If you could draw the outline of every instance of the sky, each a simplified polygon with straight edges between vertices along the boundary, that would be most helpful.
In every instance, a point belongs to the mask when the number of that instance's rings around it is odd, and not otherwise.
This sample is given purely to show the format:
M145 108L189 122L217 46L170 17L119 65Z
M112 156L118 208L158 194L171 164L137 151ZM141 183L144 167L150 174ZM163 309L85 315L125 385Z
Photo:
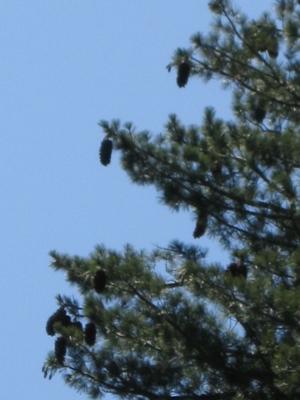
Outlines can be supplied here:
M197 31L207 32L211 21L206 0L84 0L0 0L0 174L2 194L0 198L1 246L0 289L2 322L0 356L2 363L1 382L1 395L3 399L58 400L73 400L87 398L65 385L59 374L52 381L44 380L41 371L44 358L53 345L53 339L45 334L45 324L48 316L56 310L55 295L74 293L66 283L63 275L49 268L49 251L53 249L66 253L88 256L98 242L119 250L128 242L139 248L151 249L156 245L167 245L170 240L176 238L208 247L211 259L225 264L229 259L217 245L206 238L196 242L192 238L194 222L190 214L172 212L159 202L158 194L151 188L134 186L119 165L118 155L114 153L110 167L99 166L98 151L103 135L97 124L99 120L117 118L123 121L132 121L138 129L148 129L154 133L161 133L170 113L177 113L182 122L189 124L200 124L205 106L214 106L221 117L228 118L230 114L230 92L224 92L216 81L206 84L193 78L185 89L176 87L176 76L165 69L175 48L188 46L190 36ZM253 16L270 6L271 0L245 0L235 2Z

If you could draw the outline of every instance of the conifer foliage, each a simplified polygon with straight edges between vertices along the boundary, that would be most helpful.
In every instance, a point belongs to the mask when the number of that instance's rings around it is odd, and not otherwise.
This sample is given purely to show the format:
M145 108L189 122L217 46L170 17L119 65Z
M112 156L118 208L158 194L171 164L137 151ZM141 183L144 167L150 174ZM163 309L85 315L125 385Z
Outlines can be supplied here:
M110 138L100 151L101 162L105 165L109 163L112 146L119 151L123 168L135 184L154 185L166 205L176 211L189 210L196 221L190 235L196 239L192 245L173 240L167 248L159 248L149 252L139 251L128 245L120 252L99 245L88 258L51 252L53 269L65 271L68 281L79 289L80 301L63 295L57 298L59 309L48 320L46 328L48 334L55 337L54 349L46 359L43 369L45 376L52 377L57 370L63 375L67 384L95 399L109 392L120 398L143 400L293 400L300 399L300 164L299 160L300 148L300 3L294 0L275 0L275 8L254 20L249 18L227 0L210 0L209 4L214 20L211 32L193 34L190 48L177 50L169 66L178 72L173 84L182 87L197 83L197 77L204 80L219 79L232 94L232 115L226 120L219 118L212 107L205 109L201 125L184 126L176 115L169 116L163 133L156 137L145 131L136 131L131 124L101 121L100 125L106 138ZM200 244L205 234L219 241L227 252L230 262L218 263L209 262Z

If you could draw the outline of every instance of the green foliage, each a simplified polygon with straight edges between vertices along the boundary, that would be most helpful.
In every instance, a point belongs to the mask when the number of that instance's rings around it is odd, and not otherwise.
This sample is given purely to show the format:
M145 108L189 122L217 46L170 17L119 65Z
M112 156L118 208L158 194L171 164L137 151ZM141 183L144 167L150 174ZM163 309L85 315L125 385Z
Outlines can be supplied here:
M248 276L235 274L231 277L221 265L209 265L204 260L205 254L197 247L190 247L176 241L164 250L156 250L149 254L126 247L121 254L99 246L86 261L91 265L98 262L111 277L110 289L99 295L95 293L92 282L82 299L82 306L78 305L78 313L82 320L91 318L100 330L95 346L74 340L72 331L64 332L68 344L63 369L61 359L54 362L51 354L45 366L46 373L50 373L54 369L62 369L67 382L78 389L88 391L102 389L125 395L167 398L172 391L196 398L207 392L222 393L229 398L236 392L245 398L256 398L266 391L264 398L273 398L279 392L290 398L297 388L298 354L294 349L299 337L299 317L298 308L300 297L298 283L299 255L293 252L289 259L279 255L275 248L247 254L249 269ZM282 388L289 377L294 381L293 387ZM166 269L157 271L156 264L164 264ZM286 365L286 353L294 354ZM240 267L236 260L235 267ZM241 251L238 256L243 259Z
M195 217L194 239L208 235L221 243L231 259L231 263L207 263L205 251L199 246L191 246L175 240L165 249L159 248L147 253L127 246L120 253L99 245L88 258L67 256L52 250L52 268L65 272L67 280L79 289L80 301L64 296L57 296L58 309L48 320L46 328L48 334L55 337L54 352L50 353L43 368L44 375L51 378L56 371L61 371L67 384L96 398L109 391L119 397L141 400L275 400L297 400L300 395L300 225L299 158L300 86L299 35L300 13L299 0L277 0L275 14L265 13L253 21L225 0L213 0L208 3L215 19L208 35L197 33L192 36L190 48L176 50L168 69L176 68L178 87L184 87L192 76L205 80L220 79L223 85L232 91L232 120L221 120L211 106L205 110L200 126L182 124L175 114L170 115L161 135L155 136L146 131L137 131L130 122L122 125L119 121L100 122L104 135L120 153L122 166L135 184L154 185L163 203L176 211L189 210ZM111 155L103 151L103 164L107 165Z

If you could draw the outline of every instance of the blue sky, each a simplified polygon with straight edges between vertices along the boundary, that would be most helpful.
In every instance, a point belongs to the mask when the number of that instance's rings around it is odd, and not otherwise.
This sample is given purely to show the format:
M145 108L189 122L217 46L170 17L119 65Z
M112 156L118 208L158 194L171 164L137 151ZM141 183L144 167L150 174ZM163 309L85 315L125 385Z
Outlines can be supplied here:
M102 135L97 123L101 119L119 118L123 121L133 121L138 128L160 132L169 114L175 112L184 123L200 123L204 106L214 105L222 117L229 116L230 96L215 83L206 84L193 79L185 89L177 89L174 73L168 74L165 67L176 47L188 45L189 36L197 31L207 32L210 20L206 1L144 0L1 0L0 5L0 122L1 234L1 254L0 287L2 321L0 357L2 361L1 394L3 399L51 400L56 399L71 400L86 398L65 386L59 375L50 382L43 379L41 372L42 363L53 342L45 333L45 320L55 309L55 294L70 292L63 275L50 270L48 252L52 249L84 256L89 254L97 243L120 249L128 242L140 248L151 248L154 244L166 245L173 237L191 242L194 223L190 214L175 214L159 203L154 189L133 186L120 167L117 154L113 154L112 164L106 168L99 166L98 150ZM244 0L237 3L253 15L270 5L272 1ZM218 247L204 238L198 243L211 247L210 257L223 263L228 260Z

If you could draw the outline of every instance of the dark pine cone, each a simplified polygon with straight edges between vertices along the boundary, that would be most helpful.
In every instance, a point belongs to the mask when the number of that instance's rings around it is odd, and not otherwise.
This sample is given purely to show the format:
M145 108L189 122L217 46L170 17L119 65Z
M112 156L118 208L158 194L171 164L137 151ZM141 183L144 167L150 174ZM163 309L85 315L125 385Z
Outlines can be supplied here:
M87 323L85 327L84 334L85 341L87 345L92 346L95 344L96 338L96 328L94 324L95 323L89 322L91 323Z
M261 105L256 105L253 109L251 113L251 116L256 122L261 123L264 119L266 115L266 111L264 107Z
M193 236L194 238L198 238L204 235L207 227L207 216L203 214L204 215L199 216L197 220L195 228L193 232Z
M112 150L113 144L111 139L106 138L102 141L99 152L100 160L100 161L102 165L106 166L110 163L111 159Z
M177 72L177 84L180 88L183 87L187 84L189 77L191 68L189 63L186 61L184 61L180 64L179 64Z
M226 273L228 273L233 277L242 277L246 278L247 276L247 267L242 263L236 263L234 262L229 264L226 270Z
M106 284L107 280L106 273L102 270L98 270L95 275L94 278L94 288L97 293L100 293L104 291Z
M53 314L52 317L51 315L47 321L46 326L46 331L48 335L53 336L55 335L54 324L56 322Z
M56 313L57 317L57 321L62 322L60 323L64 326L69 326L71 324L71 320L70 316L68 316L64 308L62 306Z
M115 377L120 375L120 368L115 361L111 361L107 366L107 369L110 374Z
M55 335L54 323L59 322L64 326L69 326L71 322L71 320L69 316L66 313L65 309L62 307L61 307L52 315L51 315L47 321L46 327L46 331L48 335L53 336Z
M61 336L57 338L55 342L55 356L59 364L63 364L65 359L67 343L66 339L63 337Z

